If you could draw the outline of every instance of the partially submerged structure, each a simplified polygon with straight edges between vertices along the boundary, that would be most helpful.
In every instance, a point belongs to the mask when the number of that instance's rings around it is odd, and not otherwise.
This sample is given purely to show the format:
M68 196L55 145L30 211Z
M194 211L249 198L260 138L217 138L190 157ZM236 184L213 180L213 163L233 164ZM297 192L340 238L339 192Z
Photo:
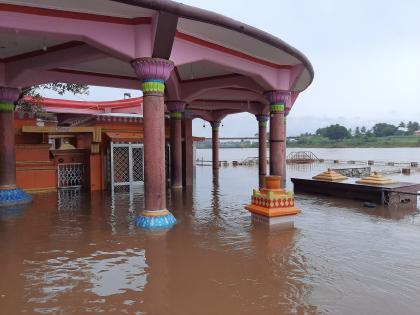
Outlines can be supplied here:
M213 167L216 172L219 166L218 151L218 130L221 120L229 114L248 112L257 117L260 134L260 151L259 174L262 179L266 174L266 123L270 119L270 174L285 177L285 119L300 93L309 86L313 78L313 67L304 55L278 38L249 26L217 14L170 1L124 0L92 0L83 2L55 0L20 0L16 1L2 1L0 8L1 61L0 80L0 204L24 202L29 200L28 195L16 187L16 166L13 103L19 98L20 88L50 82L68 82L122 88L141 89L143 93L143 126L145 205L138 221L139 226L149 227L170 225L175 221L166 208L165 129L165 115L170 116L171 186L177 190L192 183L192 119L199 117L210 122L213 136ZM99 145L99 151L88 158L95 164L102 149ZM185 140L182 145L182 133Z
M374 171L372 175L363 178L359 180L356 178L348 178L330 169L311 178L290 178L294 185L295 192L313 193L330 196L357 200L380 205L391 206L398 206L402 204L407 204L413 207L417 207L417 196L420 189L420 184L416 183L398 182L383 176L380 172Z
M39 118L35 115L24 113L15 113L16 184L27 192L55 191L59 189L77 188L92 191L102 190L119 191L125 191L133 186L144 184L144 133L142 113L142 99L116 101L112 102L99 102L63 101L44 98L41 102L49 115L41 114L47 118ZM170 121L168 117L165 121L165 165L167 181L170 182ZM131 115L118 113L119 110L129 111L131 107L139 114ZM186 180L185 167L182 178ZM102 114L104 107L109 114ZM192 142L202 139L193 137ZM183 134L182 143L186 139Z

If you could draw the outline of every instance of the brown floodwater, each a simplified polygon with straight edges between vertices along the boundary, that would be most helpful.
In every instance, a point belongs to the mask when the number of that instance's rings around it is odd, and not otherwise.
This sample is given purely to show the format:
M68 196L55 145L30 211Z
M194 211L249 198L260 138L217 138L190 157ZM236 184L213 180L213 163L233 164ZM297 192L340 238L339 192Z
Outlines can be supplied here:
M416 209L402 208L364 208L361 202L335 199L312 195L296 195L296 203L303 213L295 219L294 227L268 231L264 226L253 224L247 211L243 208L257 184L257 167L221 168L218 180L213 180L210 167L198 167L194 191L169 192L168 205L179 223L166 232L148 232L134 227L134 221L143 204L142 190L130 193L81 195L75 194L38 194L29 208L0 211L0 314L270 314L420 314L420 215ZM289 176L298 176L315 170L310 166L288 167Z

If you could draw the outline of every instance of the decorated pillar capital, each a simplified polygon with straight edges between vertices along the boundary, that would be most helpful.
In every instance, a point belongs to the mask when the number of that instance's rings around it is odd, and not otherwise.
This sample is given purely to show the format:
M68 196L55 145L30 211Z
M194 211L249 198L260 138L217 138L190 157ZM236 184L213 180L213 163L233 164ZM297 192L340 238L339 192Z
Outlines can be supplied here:
M210 124L213 130L218 130L220 126L221 122L222 121L211 121Z
M0 87L0 111L3 112L9 112L14 111L14 102L18 100L20 94L20 90L16 88L4 87Z
M166 104L168 111L170 111L170 115L171 119L180 120L181 120L182 116L182 114L184 111L186 106L186 102L180 101L167 101Z
M284 91L277 90L273 91L269 91L263 94L270 103L270 113L284 113L286 106L286 104L290 101L290 97L291 95L289 91Z
M260 115L256 115L256 118L259 123L259 127L265 127L267 126L267 122L269 118L269 115L267 114L258 114Z
M135 71L137 76L142 82L142 90L144 94L153 93L161 94L163 95L165 87L165 82L169 77L171 73L174 68L174 63L169 60L157 58L150 58L146 57L133 60L131 64Z

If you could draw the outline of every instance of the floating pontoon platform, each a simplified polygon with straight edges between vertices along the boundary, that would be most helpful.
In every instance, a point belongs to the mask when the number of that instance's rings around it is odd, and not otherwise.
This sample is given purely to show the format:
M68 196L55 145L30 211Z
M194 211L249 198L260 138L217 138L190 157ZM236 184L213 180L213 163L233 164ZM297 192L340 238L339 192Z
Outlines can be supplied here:
M401 203L412 203L413 205L417 205L417 194L420 190L420 183L396 182L383 185L372 185L357 183L355 178L350 178L340 182L335 182L325 181L308 178L290 178L294 185L294 192L297 193L302 192L319 194L349 199L360 200L366 202L370 202L382 205L396 204Z

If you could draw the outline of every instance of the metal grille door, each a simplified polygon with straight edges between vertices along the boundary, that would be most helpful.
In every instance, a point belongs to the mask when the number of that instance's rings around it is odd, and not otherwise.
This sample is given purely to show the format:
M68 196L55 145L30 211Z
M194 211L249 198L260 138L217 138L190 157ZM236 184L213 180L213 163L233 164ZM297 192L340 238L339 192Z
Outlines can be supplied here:
M129 187L143 184L144 180L143 146L143 144L137 143L117 143L111 142L111 186L114 191L117 187L119 191L120 188Z
M85 165L82 163L63 163L58 165L58 188L80 188L84 186L85 182Z
M144 174L143 169L144 171L143 164L143 147L133 147L132 150L133 170L133 181L136 182L144 182Z
M113 182L123 185L128 185L130 181L129 158L129 146L115 146L112 151L113 161L112 165L113 167Z

